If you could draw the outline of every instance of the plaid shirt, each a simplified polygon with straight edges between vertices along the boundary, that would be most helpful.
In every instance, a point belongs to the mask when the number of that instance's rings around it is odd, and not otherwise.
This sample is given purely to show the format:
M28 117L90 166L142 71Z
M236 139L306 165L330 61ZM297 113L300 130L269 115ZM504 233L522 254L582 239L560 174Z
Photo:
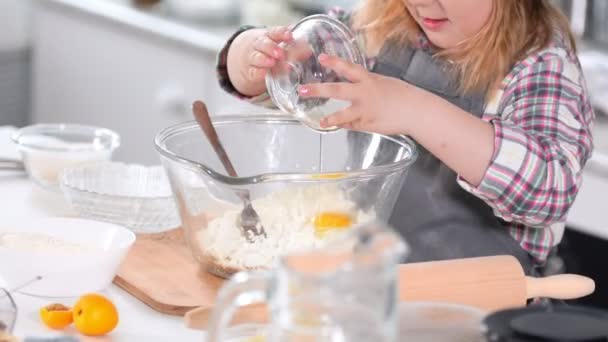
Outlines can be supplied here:
M582 183L582 169L592 152L593 144L591 134L594 118L581 68L576 56L561 39L556 39L550 46L519 61L504 79L498 92L488 101L482 119L492 123L495 132L494 149L490 164L480 184L474 187L461 178L456 179L462 188L486 202L493 209L496 216L505 222L505 227L539 265L545 262L552 247L558 243L554 238L554 233L563 230L568 212ZM230 93L244 99L231 84L226 71L226 59L228 47L236 35L249 27L244 27L231 38L218 56L218 76L221 86ZM260 105L272 107L272 102L267 93L246 100ZM348 24L349 20L347 12L333 10L330 14ZM417 45L424 50L432 48L425 36L421 35Z

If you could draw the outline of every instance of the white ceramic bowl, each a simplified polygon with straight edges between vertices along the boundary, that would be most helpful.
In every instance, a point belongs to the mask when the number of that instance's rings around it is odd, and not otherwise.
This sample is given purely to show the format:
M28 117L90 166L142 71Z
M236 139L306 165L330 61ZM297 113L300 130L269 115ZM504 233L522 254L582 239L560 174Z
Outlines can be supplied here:
M76 297L88 292L101 291L110 285L120 265L136 239L135 234L129 230L114 224L75 218L23 218L0 219L0 276L6 284L7 288L12 289L28 282L38 276L43 278L22 288L17 292L33 295L53 297ZM48 237L55 239L54 243L46 242Z
M169 183L164 171L161 166L148 167L134 164L126 164L118 162L104 162L84 165L66 169L61 176L61 189L74 210L82 217L122 225L138 233L154 233L176 228L180 223L177 211Z

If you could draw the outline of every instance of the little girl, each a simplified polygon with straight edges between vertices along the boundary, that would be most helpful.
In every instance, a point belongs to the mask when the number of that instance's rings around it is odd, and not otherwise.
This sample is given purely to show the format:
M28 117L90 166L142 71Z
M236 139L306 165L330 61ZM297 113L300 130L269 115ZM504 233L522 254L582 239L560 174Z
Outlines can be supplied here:
M324 119L323 125L388 134L407 134L420 145L420 156L409 173L389 223L403 234L411 247L410 262L505 254L516 256L529 275L544 264L550 251L560 241L567 215L580 187L582 170L592 151L591 129L594 117L576 52L575 43L566 18L547 0L367 0L351 15L333 12L362 36L372 66L371 71L324 54L318 59L321 64L347 79L348 83L325 83L301 86L300 96L349 100L351 106ZM221 85L228 91L258 104L269 103L264 81L265 72L285 55L277 44L292 38L287 28L259 29L245 27L232 37L220 54L218 69Z

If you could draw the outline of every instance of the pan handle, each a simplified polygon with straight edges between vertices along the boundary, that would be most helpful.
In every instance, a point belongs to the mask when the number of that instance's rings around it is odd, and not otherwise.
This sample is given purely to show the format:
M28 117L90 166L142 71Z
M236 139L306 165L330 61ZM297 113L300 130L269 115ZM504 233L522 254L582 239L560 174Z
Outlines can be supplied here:
M527 299L538 298L549 298L563 300L577 299L592 294L595 290L595 282L590 278L584 276L572 274L560 274L562 275L557 275L539 278L531 277L526 277Z

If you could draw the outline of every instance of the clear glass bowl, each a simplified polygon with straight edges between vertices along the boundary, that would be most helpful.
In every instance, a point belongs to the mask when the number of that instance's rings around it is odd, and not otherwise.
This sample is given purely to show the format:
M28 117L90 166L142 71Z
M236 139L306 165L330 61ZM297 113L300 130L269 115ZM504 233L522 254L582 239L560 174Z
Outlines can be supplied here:
M214 125L239 177L228 176L213 149L195 122L189 122L167 128L157 135L155 144L169 178L188 243L196 259L212 273L226 277L238 271L270 268L278 256L304 249L325 245L338 230L329 231L327 235L319 226L333 226L332 219L342 220L342 231L357 224L372 220L387 221L411 164L416 160L417 152L414 142L403 136L392 137L369 133L340 130L330 133L323 133L310 129L292 117L271 115L265 116L246 115L242 116L222 116L214 119ZM268 236L259 243L249 244L243 236L237 219L244 205L235 190L247 190ZM338 214L321 219L322 214Z
M21 155L25 167L30 177L35 183L48 190L59 192L59 175L67 167L94 162L110 160L114 150L121 144L118 134L108 129L90 126L67 124L38 124L25 127L17 131L12 137Z
M66 198L75 211L82 217L108 222L124 226L138 233L153 233L165 231L179 226L179 219L169 183L165 173L161 166L148 167L140 165L127 164L116 162L90 164L66 169L61 176L61 188Z
M336 130L338 127L321 128L320 121L323 117L349 106L348 102L333 99L313 98L301 98L298 93L298 89L301 85L330 82L347 82L347 80L339 76L335 72L320 65L318 58L321 53L338 57L350 62L366 67L365 57L357 42L355 34L345 25L339 21L325 15L315 15L304 18L292 28L293 41L279 44L286 52L286 59L272 67L266 77L266 85L270 96L276 106L284 112L294 116L312 129L326 131Z

